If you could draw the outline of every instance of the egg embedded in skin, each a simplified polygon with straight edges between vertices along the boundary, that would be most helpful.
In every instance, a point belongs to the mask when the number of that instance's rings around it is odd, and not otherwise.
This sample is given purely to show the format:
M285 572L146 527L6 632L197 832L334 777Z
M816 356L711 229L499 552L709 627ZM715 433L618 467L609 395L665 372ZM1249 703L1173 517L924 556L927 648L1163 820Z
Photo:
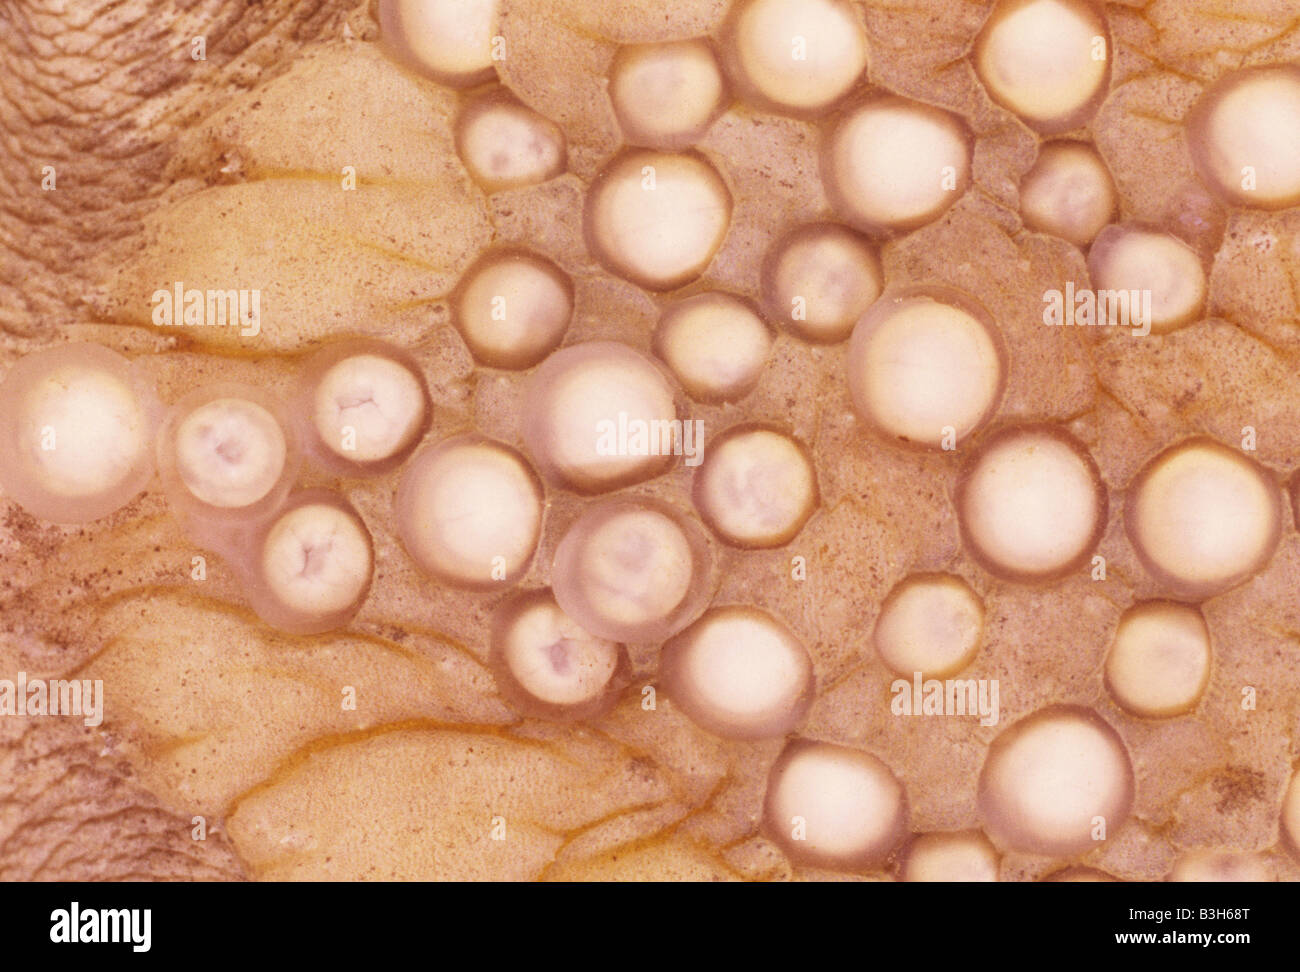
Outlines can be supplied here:
M1020 213L1027 227L1062 238L1080 247L1087 246L1112 219L1118 208L1118 194L1108 168L1094 147L1086 142L1062 140L1042 144L1037 161L1020 182Z
M980 775L978 801L983 827L999 846L1029 853L1069 856L1085 853L1116 833L1127 818L1134 800L1134 773L1128 750L1116 731L1092 710L1074 706L1049 706L1024 718L1001 732L990 748Z
M539 478L521 454L509 446L477 434L465 434L427 446L414 456L403 472L394 501L398 534L406 551L423 571L436 579L456 587L485 590L512 586L529 567L541 533L545 497Z
M1088 254L1088 270L1099 299L1104 295L1114 295L1104 312L1099 308L1097 324L1124 324L1141 329L1147 326L1155 334L1167 333L1195 321L1202 315L1208 291L1207 275L1199 257L1191 247L1177 237L1160 229L1132 223L1105 226L1094 240Z
M0 385L0 489L35 517L61 523L80 523L104 517L128 503L145 488L154 472L153 440L162 412L151 383L130 360L96 344L79 343L26 355L14 364Z
M875 248L868 241L845 227L831 223L815 223L800 227L775 242L765 258L763 272L763 301L767 313L797 337L810 342L831 344L847 339L857 321L880 295L883 285L883 275Z
M319 634L343 626L357 613L369 592L374 566L373 546L369 531L355 510L341 497L323 490L312 490L294 495L267 523L251 547L245 565L250 599L259 615L272 626L294 634Z
M1223 199L1233 205L1272 210L1293 206L1300 201L1300 66L1289 64L1252 67L1228 74L1206 90L1188 117L1188 142L1201 180Z
M1105 662L1105 682L1112 696L1121 707L1135 715L1150 718L1170 717L1190 711L1199 700L1209 681L1211 662L1210 631L1197 608L1174 602L1151 601L1132 607L1121 617Z
M671 504L650 498L624 496L593 503L570 525L557 546L552 569L552 584L557 602L579 625L596 635L611 640L642 643L665 639L692 622L707 605L714 582L712 553L701 525Z
M654 338L654 349L690 396L698 401L713 403L740 400L754 389L770 356L773 340L770 330L756 309L743 299L721 292L711 291L692 296L669 306L660 319Z
M490 193L540 184L563 173L566 163L566 143L563 131L553 122L524 105L503 88L475 97L463 109L456 128L457 149L466 170L474 180Z
M889 235L914 229L938 219L962 196L970 184L973 138L960 118L933 106L890 95L874 95L851 106L836 119L823 140L821 170L827 196L836 214L854 227L875 235Z
M765 829L798 863L844 870L863 870L879 867L907 836L908 812L906 792L890 767L869 752L830 743L795 740L784 750L769 774L764 810Z
M692 492L693 501L702 518L719 537L731 545L746 548L782 547L797 535L818 507L817 475L807 447L788 433L773 427L753 423L728 429L710 443L704 461L696 471Z
M660 675L671 699L696 723L724 738L753 739L785 735L803 720L813 696L813 666L804 645L785 623L763 610L741 606L711 607L700 619L662 646Z
M335 342L314 355L304 364L295 403L305 449L310 459L327 470L342 475L376 475L396 467L411 454L430 425L432 406L425 382L417 364L405 352L382 341L363 339Z
M1206 437L1196 437L1165 449L1143 466L1129 487L1125 511L1125 528L1144 567L1166 590L1182 598L1205 598L1235 587L1264 567L1271 559L1280 541L1283 519L1281 490L1269 471L1237 451Z
M994 882L998 880L999 856L991 842L979 830L954 833L929 833L918 836L906 848L900 870L902 880L910 882Z
M506 248L487 251L465 272L451 298L452 320L474 359L490 367L519 370L538 364L559 346L570 324L573 312L573 284L567 275L551 261L524 249Z
M830 109L855 87L868 67L868 39L851 5L843 0L748 0L735 5L723 30L723 60L742 98L760 107L801 116L818 115Z
M626 658L619 643L590 634L565 612L548 589L520 594L499 607L492 617L492 665L500 689L516 706L527 713L565 721L595 717L615 702L617 689L625 683Z
M696 426L688 420L678 420L676 394L663 369L646 356L618 342L596 341L572 345L552 354L527 380L522 414L523 438L527 450L549 482L585 494L601 493L658 476L675 462L694 461L688 453L700 445L693 436Z
M984 603L965 580L955 575L919 573L907 577L893 588L882 603L873 633L873 643L883 662L895 673L909 677L918 672L925 678L943 678L961 671L974 659L983 635L984 623Z
M721 245L731 222L732 194L711 162L698 153L667 153L633 149L620 155L603 169L591 184L585 205L584 220L589 249L610 272L652 291L668 291L682 286L702 275Z
M964 545L986 570L999 577L1024 583L1046 582L1060 579L1085 564L1099 542L1106 523L1110 500L1096 464L1082 443L1063 430L1051 425L1034 424L1004 428L980 443L959 478L955 500Z
M621 48L611 68L609 91L612 104L624 134L631 143L659 148L682 148L701 136L723 108L726 85L710 45L701 38L657 44L637 44Z
M441 83L460 88L471 87L491 79L495 73L494 45L497 35L500 0L378 0L378 15L384 44L393 55L410 69Z
M198 542L220 550L241 542L240 535L278 508L290 490L301 462L298 438L284 406L274 396L252 385L222 383L198 389L182 398L169 411L157 442L160 477L169 502L187 532Z
M856 413L874 430L892 443L932 449L955 449L995 416L1005 390L1007 356L1004 338L988 311L970 295L949 286L916 285L887 291L855 323L847 363L848 385Z
M1001 0L990 13L972 51L975 70L990 96L1037 131L1051 134L1082 125L1092 116L1105 94L1110 76L1111 52L1103 9L1087 0Z

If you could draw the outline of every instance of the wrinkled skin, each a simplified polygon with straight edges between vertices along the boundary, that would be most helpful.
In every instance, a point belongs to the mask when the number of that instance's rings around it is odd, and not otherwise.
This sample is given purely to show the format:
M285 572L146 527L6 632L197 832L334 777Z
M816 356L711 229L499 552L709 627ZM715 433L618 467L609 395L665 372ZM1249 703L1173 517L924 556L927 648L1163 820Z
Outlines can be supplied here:
M794 865L758 828L765 780L782 742L724 743L666 704L645 712L639 688L653 682L655 645L632 649L633 685L612 712L581 728L520 717L498 694L488 663L487 618L504 594L462 594L430 584L403 554L392 530L392 477L340 484L375 536L376 590L349 629L308 639L278 635L250 614L231 569L211 555L201 585L189 579L194 555L155 487L109 518L77 528L37 522L9 500L0 505L0 673L103 678L108 699L102 728L62 719L0 719L0 879L579 878L766 879L831 875ZM485 195L462 171L451 140L456 94L401 71L378 50L374 11L347 0L173 3L15 0L0 11L0 354L6 366L28 351L85 339L146 359L165 402L217 378L289 390L299 355L330 335L379 334L413 352L426 372L435 406L434 439L472 427L518 445L520 375L479 374L448 320L445 294L486 245L525 242L574 276L579 311L567 341L612 337L647 348L659 299L607 274L584 249L580 213L584 185L621 143L603 81L617 45L714 32L727 12L722 0L661 3L507 0L501 28L512 49L501 77L524 102L565 128L569 172L535 188ZM1081 575L1042 590L998 582L967 568L950 500L954 467L945 457L882 447L851 418L840 348L819 349L782 335L760 386L737 410L699 407L694 414L719 427L741 419L783 422L815 451L822 506L788 549L724 554L717 603L752 602L782 616L810 648L819 692L803 733L870 748L896 769L908 790L914 831L973 828L977 769L996 730L970 723L898 726L886 707L889 679L867 642L881 599L908 570L961 570L977 578L990 622L977 673L1003 679L1003 726L1051 701L1094 706L1120 731L1140 776L1133 817L1085 863L1131 879L1160 879L1185 847L1270 850L1279 876L1300 877L1294 859L1277 850L1277 813L1300 731L1300 540L1290 524L1274 561L1250 583L1205 604L1217 651L1208 701L1195 716L1154 725L1125 717L1107 697L1100 671L1109 631L1131 601L1154 594L1125 537L1116 502L1102 544L1112 579L1100 587ZM931 2L861 7L873 53L872 82L960 113L977 136L972 188L944 218L882 248L886 278L938 276L979 296L1000 321L1014 362L999 418L1059 421L1087 443L1115 491L1162 445L1197 430L1233 440L1244 423L1261 427L1259 459L1280 471L1300 466L1300 215L1224 212L1198 186L1179 136L1182 115L1204 85L1238 64L1300 58L1300 29L1284 0L1258 0L1228 16L1208 0L1167 0L1107 8L1117 50L1111 92L1089 128L1125 199L1125 217L1176 223L1214 256L1208 319L1162 342L1061 333L1038 324L1039 295L1067 274L1084 279L1083 255L1065 242L1022 230L1015 185L1034 160L1035 136L985 96L964 56L987 8ZM817 125L734 106L710 128L699 148L723 159L736 203L731 229L708 275L714 284L754 295L765 247L786 227L828 214L817 176ZM274 311L255 344L213 331L153 328L147 298L159 279L261 287ZM575 496L555 492L539 556L520 587L545 586L558 528L581 508ZM1009 854L1002 877L1035 879L1069 862ZM681 496L690 476L677 467L646 491ZM1260 269L1255 244L1265 229L1282 257ZM1243 684L1261 688L1257 712L1235 705ZM337 192L342 167L356 167L359 192ZM808 580L790 580L791 556L808 559ZM206 36L207 61L189 58L189 38ZM56 168L57 191L40 190L41 166ZM508 833L504 846L489 839L497 816ZM338 704L347 686L357 690L354 711Z

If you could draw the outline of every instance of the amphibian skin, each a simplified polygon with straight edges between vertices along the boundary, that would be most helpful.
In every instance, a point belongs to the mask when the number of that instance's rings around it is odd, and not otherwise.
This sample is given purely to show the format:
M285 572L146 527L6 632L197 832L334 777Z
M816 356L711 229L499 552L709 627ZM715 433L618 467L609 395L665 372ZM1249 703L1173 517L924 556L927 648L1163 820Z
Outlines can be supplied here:
M0 16L0 763L6 768L0 879L967 880L1300 880L1300 383L1300 30L1280 3L1229 18L1210 0L1000 0L955 6L945 0L267 0L261 4L17 0Z

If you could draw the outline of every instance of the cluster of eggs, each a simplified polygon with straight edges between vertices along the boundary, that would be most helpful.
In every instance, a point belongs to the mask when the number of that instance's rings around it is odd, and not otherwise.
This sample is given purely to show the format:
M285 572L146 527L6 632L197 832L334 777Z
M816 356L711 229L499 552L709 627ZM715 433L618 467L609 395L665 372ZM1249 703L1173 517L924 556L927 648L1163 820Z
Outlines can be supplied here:
M659 644L660 684L687 717L717 736L748 741L797 732L815 695L812 657L788 624L760 607L712 604L718 542L742 551L788 545L818 508L817 470L807 446L779 426L747 422L711 439L685 503L624 491L665 473L681 449L606 449L597 430L625 419L682 444L684 401L735 403L755 389L773 343L771 322L803 342L848 343L846 383L861 423L891 447L945 451L968 441L953 497L965 551L991 576L1013 583L1051 583L1088 566L1108 521L1110 494L1086 445L1057 424L1013 424L985 432L1000 407L1011 359L996 321L974 296L937 281L896 284L884 278L877 246L941 217L971 185L975 140L960 117L931 105L865 89L867 34L842 0L741 0L715 37L622 47L612 66L608 92L627 145L591 181L583 211L587 247L607 272L662 295L704 275L727 234L734 200L714 161L691 148L735 96L762 110L824 121L820 172L834 219L806 224L776 240L763 263L759 302L715 289L667 299L653 341L654 358L616 341L562 345L575 306L571 278L541 253L493 248L468 269L451 299L454 324L480 367L527 371L522 451L473 433L422 445L433 408L421 371L403 351L378 341L336 341L304 364L297 398L287 405L250 386L201 388L165 410L130 361L95 345L70 346L25 357L0 385L0 487L35 516L62 522L99 518L128 502L156 473L190 537L243 566L250 601L268 623L296 633L320 632L347 623L367 597L374 557L364 522L339 494L292 489L302 458L341 478L402 470L393 505L397 531L409 556L437 582L470 590L507 590L526 573L540 544L549 488L592 497L555 547L550 589L517 592L496 607L490 644L504 692L521 710L547 718L588 719L608 709L627 685L626 644ZM1109 36L1103 12L1084 0L1002 0L976 39L971 61L989 96L1046 139L1019 189L1023 225L1083 247L1097 289L1151 292L1150 327L1157 336L1200 319L1207 276L1197 248L1160 227L1115 221L1121 200L1100 153L1078 136L1109 90ZM1209 681L1211 634L1196 603L1242 583L1269 562L1284 530L1283 486L1271 470L1219 442L1200 437L1169 445L1124 490L1125 530L1142 564L1172 599L1135 604L1123 616L1106 662L1106 683L1119 706L1141 718L1190 712ZM1098 817L1116 830L1134 803L1134 768L1117 731L1090 709L1047 706L997 736L979 778L982 831L924 835L908 843L899 868L907 879L996 879L999 847L1069 858L1091 849ZM542 183L565 170L564 132L495 82L496 0L382 0L379 19L388 50L417 74L468 92L455 140L465 169L488 190ZM795 737L770 770L764 813L770 835L796 860L836 868L875 868L901 849L909 833L906 791L893 769L866 750ZM1186 123L1198 173L1227 205L1276 209L1300 203L1300 69L1267 66L1235 72L1206 92ZM957 575L911 574L884 600L873 645L889 670L942 678L966 669L978 651L984 623L982 599ZM1300 781L1283 809L1284 832L1300 843ZM1237 188L1245 165L1257 175L1249 193Z

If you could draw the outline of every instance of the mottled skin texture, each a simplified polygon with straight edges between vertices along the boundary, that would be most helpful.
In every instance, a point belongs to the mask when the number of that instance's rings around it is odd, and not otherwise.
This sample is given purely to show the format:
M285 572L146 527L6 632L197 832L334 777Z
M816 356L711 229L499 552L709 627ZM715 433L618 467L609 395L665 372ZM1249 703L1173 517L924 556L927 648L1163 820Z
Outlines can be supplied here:
M565 129L569 172L537 187L484 195L461 169L451 136L457 96L403 72L379 53L373 9L347 0L17 2L0 7L0 350L5 365L24 353L69 340L93 340L148 362L168 403L205 381L246 381L289 396L300 358L327 337L375 332L410 350L430 382L434 440L473 428L517 446L522 373L477 371L450 322L444 295L487 244L525 244L574 277L576 317L566 341L616 338L647 351L663 299L608 275L584 248L581 217L584 186L622 143L603 85L617 45L709 34L727 15L724 1L504 0L502 78L521 100ZM402 553L391 523L394 474L370 480L305 480L342 489L375 536L375 592L347 631L303 640L276 634L251 615L231 569L209 554L204 582L191 580L193 549L153 488L112 517L81 527L55 527L0 505L0 673L104 678L108 712L99 730L63 719L0 719L0 878L822 878L833 874L794 866L758 828L765 782L783 742L727 743L697 728L660 695L655 711L642 708L642 686L653 683L657 646L631 646L632 684L610 712L583 729L520 717L498 694L488 663L489 615L508 594L464 594L428 582ZM961 549L951 498L959 457L894 449L853 419L844 380L844 346L815 347L781 335L759 387L737 405L692 408L714 433L740 421L780 422L817 456L822 506L786 549L723 553L716 603L755 603L783 618L810 649L819 691L803 734L871 749L907 787L913 831L974 828L976 776L996 727L891 717L887 673L868 641L882 597L908 572L943 569L966 577L987 605L987 637L968 675L1002 680L1002 728L1049 702L1092 706L1120 732L1139 775L1133 816L1082 862L1008 854L1001 877L1028 880L1079 862L1128 878L1162 878L1184 850L1204 846L1269 852L1281 877L1300 875L1277 839L1279 802L1300 751L1300 539L1289 521L1275 559L1249 583L1205 603L1216 659L1205 699L1189 717L1156 723L1126 717L1106 696L1101 667L1117 619L1134 600L1159 594L1127 544L1116 500L1100 549L1110 565L1104 585L1082 574L1041 589L993 581ZM856 6L872 46L872 83L960 114L977 137L971 188L940 220L881 247L886 281L936 278L977 295L1001 326L1012 360L1000 421L1058 421L1090 447L1114 496L1151 454L1193 431L1234 443L1247 423L1259 431L1259 460L1281 473L1300 466L1300 213L1225 211L1196 183L1180 122L1203 86L1236 66L1300 58L1300 25L1286 0L1256 0L1231 12L1208 0L1109 5L1114 54L1112 89L1087 130L1115 176L1124 218L1166 222L1195 244L1211 269L1207 319L1160 340L1044 328L1039 321L1043 290L1086 275L1083 255L1068 243L1022 230L1015 187L1035 159L1036 136L984 94L964 56L990 5L931 2ZM736 200L730 230L705 280L754 298L768 243L800 223L832 217L817 177L818 126L733 105L700 140ZM175 280L266 290L263 335L244 343L226 330L152 327L148 293ZM520 587L546 586L555 544L584 501L553 489L539 555ZM679 502L688 497L692 472L680 466L641 489ZM359 191L339 192L342 167L355 166ZM57 191L40 191L41 166L55 166ZM189 59L195 35L207 37L207 61ZM1240 709L1243 685L1258 689L1258 709ZM192 840L194 814L208 819L208 840ZM791 557L807 559L807 579L791 580ZM490 842L494 818L504 820L506 844Z

